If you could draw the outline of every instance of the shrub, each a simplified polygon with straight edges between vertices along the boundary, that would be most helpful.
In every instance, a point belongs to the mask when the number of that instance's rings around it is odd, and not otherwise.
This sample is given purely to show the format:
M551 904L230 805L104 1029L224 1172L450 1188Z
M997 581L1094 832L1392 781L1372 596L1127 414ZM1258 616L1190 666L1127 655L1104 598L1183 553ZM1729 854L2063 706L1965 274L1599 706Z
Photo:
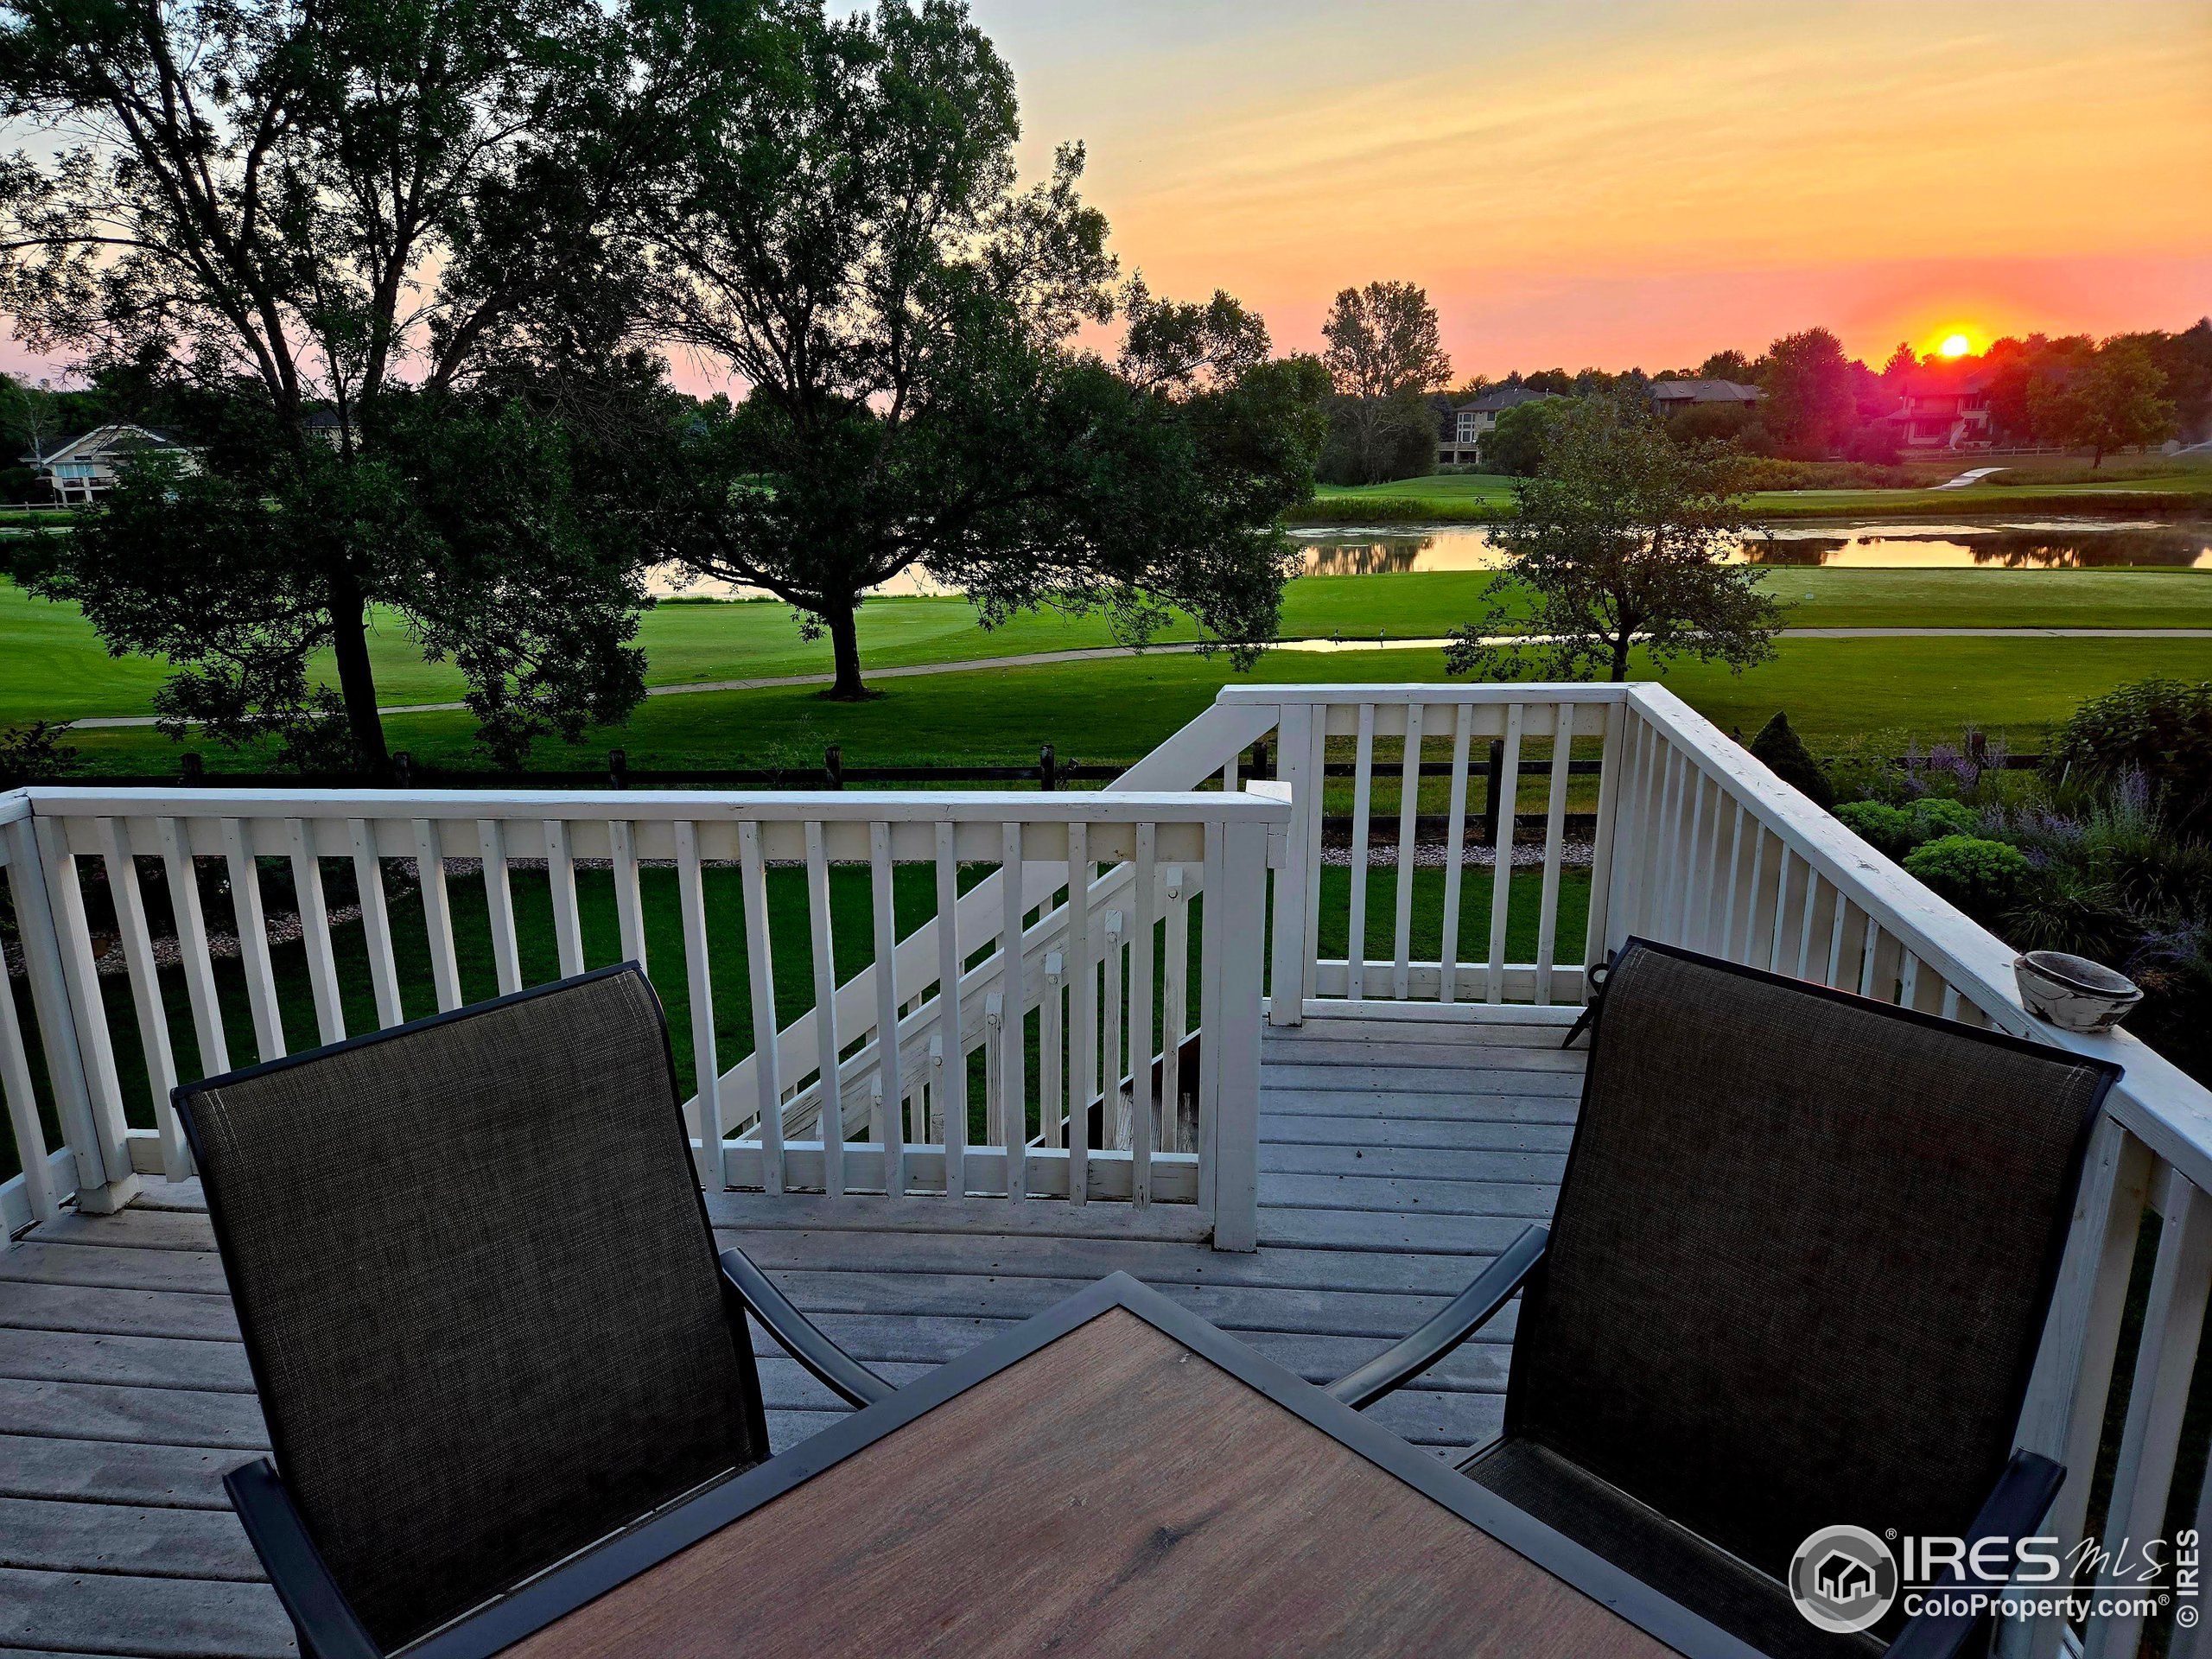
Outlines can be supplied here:
M2026 855L2009 843L1962 835L1946 835L1918 847L1904 859L1904 869L1934 890L1972 913L1986 915L2017 897L2033 869Z
M1931 796L1916 802L1908 811L1913 845L1946 836L1972 836L1980 829L1981 815L1965 803L1955 798Z
M1914 844L1912 817L1904 811L1881 801L1860 800L1844 803L1834 809L1834 816L1860 838L1890 857L1899 857Z
M2186 833L2212 830L2212 680L2195 683L2152 677L2082 703L2046 747L2045 769L2056 782L2113 786L2132 771L2139 772L2162 801L2176 829Z
M1789 725L1785 714L1778 711L1760 730L1749 747L1751 753L1783 781L1792 785L1824 809L1834 810L1835 795L1828 779Z
M0 729L0 789L50 781L71 770L78 758L78 749L60 741L67 727L41 720L24 725Z

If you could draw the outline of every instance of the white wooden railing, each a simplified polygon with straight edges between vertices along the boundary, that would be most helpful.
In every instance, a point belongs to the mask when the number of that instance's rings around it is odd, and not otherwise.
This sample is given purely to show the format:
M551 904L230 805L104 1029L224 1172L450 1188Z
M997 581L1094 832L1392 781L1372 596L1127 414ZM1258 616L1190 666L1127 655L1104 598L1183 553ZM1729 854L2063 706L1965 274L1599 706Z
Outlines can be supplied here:
M671 968L651 962L642 867L671 864L696 1092L685 1105L702 1182L711 1187L918 1198L1112 1201L1136 1208L1187 1205L1223 1249L1254 1246L1258 1050L1268 861L1288 808L1245 793L953 794L353 794L40 789L5 798L6 866L23 938L35 1033L20 1029L11 994L0 1033L0 1071L26 1170L6 1191L10 1231L49 1214L70 1193L86 1210L128 1203L139 1174L191 1173L168 1096L179 1078L170 1022L189 1020L206 1075L252 1056L284 1054L286 992L270 941L262 861L284 860L297 896L298 965L319 1042L400 1023L409 1010L396 935L391 874L411 864L435 1007L462 1005L461 928L447 862L467 860L499 994L587 966L578 868L603 864L612 887L616 957L645 963L671 992ZM155 1128L132 1130L86 912L80 860L104 866ZM227 1021L195 873L208 860L228 873L246 1010ZM720 1060L715 957L741 948L752 1029L778 1034L727 1073ZM347 999L324 894L324 865L342 859L353 873L368 995ZM835 985L833 887L849 876L865 885L871 923L867 973ZM160 860L175 907L176 972L162 972L140 887L139 860ZM934 918L899 937L899 871L914 866L958 926L940 934ZM818 1007L779 1027L775 964L810 956ZM517 914L525 900L550 908L555 950L526 976ZM64 1130L64 1148L48 1155L31 1091L34 1035ZM980 1051L983 1135L970 1131L970 1059ZM709 899L709 871L735 869L740 893ZM841 1102L842 1133L822 1134L823 1100Z
M689 1105L705 1182L765 1191L1109 1203L1203 1217L1225 1248L1252 1246L1258 1025L1338 1017L1566 1022L1584 1001L1588 968L1630 936L1646 936L2117 1061L2126 1071L2097 1134L2020 1435L2072 1471L2051 1526L2067 1540L2159 1535L2170 1497L2201 1477L2177 1463L2212 1274L2212 1096L2133 1037L2063 1034L2021 1006L2007 948L1787 787L1680 700L1655 685L1235 686L1100 796L735 795L349 796L34 790L0 798L0 876L14 894L31 1019L0 997L0 1076L26 1171L0 1190L11 1233L71 1197L88 1210L126 1201L137 1174L189 1170L167 1106L168 986L155 966L130 857L165 860L177 898L182 990L208 1071L231 1063L204 921L178 861L221 858L241 896L241 960L256 1052L281 1052L283 1038L254 859L289 859L302 901L304 958L321 1038L348 1031L318 894L321 860L353 861L377 1024L403 1014L382 860L415 859L436 1006L462 997L442 857L479 860L498 989L520 986L515 861L543 860L562 972L585 965L577 862L607 861L623 957L646 955L641 862L674 864L697 1092ZM156 1127L129 1129L73 861L107 862ZM734 860L741 874L753 1027L776 1036L728 1067L718 1057L710 952L734 935L707 896L709 869ZM2090 1478L2117 1370L2130 1273L2146 1211L2163 1219L2107 1517L2088 1515ZM1474 757L1496 743L1502 813L1540 831L1517 884L1510 857L1466 863L1478 819ZM839 982L826 968L836 871L865 872L872 925L866 967ZM2123 1619L2069 1633L2056 1619L2005 1632L2009 1654L2130 1654L2141 1633ZM772 963L803 950L816 966L812 1009L777 1020ZM1185 997L1179 970L1199 985L1196 1113L1179 1112ZM932 918L899 932L896 869L925 866ZM31 1101L31 1055L42 1055L64 1144L49 1152ZM771 927L770 880L804 881L805 926ZM968 1056L982 1049L983 1135L967 1136ZM1242 756L1267 739L1278 775L1239 787ZM1350 848L1331 849L1331 823L1349 817ZM1570 816L1592 824L1586 848L1569 844ZM1368 845L1395 815L1395 852ZM1422 862L1424 819L1442 868ZM844 1133L820 1132L831 1100Z

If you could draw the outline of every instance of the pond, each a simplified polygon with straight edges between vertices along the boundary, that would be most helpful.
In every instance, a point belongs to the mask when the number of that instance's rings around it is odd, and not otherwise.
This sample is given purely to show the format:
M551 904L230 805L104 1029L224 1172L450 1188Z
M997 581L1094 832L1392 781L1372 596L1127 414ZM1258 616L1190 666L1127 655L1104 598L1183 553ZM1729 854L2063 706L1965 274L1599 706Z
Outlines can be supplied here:
M2044 569L2139 567L2212 569L2212 520L2154 524L2136 520L2053 519L1971 524L1806 524L1785 526L1746 545L1738 562L1773 565L1878 569L1967 568ZM1292 532L1302 555L1302 575L1332 575L1487 569L1503 563L1484 525L1455 525L1400 530L1313 530Z

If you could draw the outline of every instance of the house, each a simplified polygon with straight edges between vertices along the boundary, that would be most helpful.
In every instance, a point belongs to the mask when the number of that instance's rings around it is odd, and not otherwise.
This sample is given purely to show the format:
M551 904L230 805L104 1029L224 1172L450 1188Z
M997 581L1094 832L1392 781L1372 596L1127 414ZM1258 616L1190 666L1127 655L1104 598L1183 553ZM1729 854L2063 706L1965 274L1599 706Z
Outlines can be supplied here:
M36 467L62 503L86 503L115 485L119 467L150 453L176 455L187 471L198 471L197 449L174 431L129 423L111 423L67 442L48 454L25 454L20 460Z
M1987 394L1990 376L1981 371L1933 365L1911 372L1904 382L1899 407L1884 419L1896 428L1900 448L1986 449L1992 441L1992 410Z
M1763 395L1760 388L1723 379L1694 378L1659 380L1649 385L1649 396L1655 412L1662 417L1703 404L1748 408L1758 403Z
M334 406L325 406L307 416L302 425L307 436L334 451L344 449L351 429L348 417Z
M1446 413L1440 432L1438 458L1439 465L1479 463L1482 440L1495 427L1498 416L1508 409L1556 395L1519 386L1494 388L1471 402L1454 407Z

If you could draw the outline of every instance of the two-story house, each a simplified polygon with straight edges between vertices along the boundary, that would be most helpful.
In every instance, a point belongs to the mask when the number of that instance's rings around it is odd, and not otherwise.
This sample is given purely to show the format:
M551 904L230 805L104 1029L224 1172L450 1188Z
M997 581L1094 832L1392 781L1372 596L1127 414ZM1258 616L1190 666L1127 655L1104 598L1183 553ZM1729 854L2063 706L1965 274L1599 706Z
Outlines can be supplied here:
M1439 436L1438 461L1440 465L1480 463L1482 439L1495 428L1498 416L1508 409L1555 395L1517 386L1494 388L1471 402L1454 407L1446 414Z
M176 455L187 471L198 471L195 448L178 435L161 429L127 423L106 424L65 442L49 454L22 455L21 461L35 467L49 483L56 497L65 504L87 503L115 485L118 468L131 460L153 452Z
M1884 418L1896 428L1900 448L1967 449L1988 448L1992 439L1992 411L1987 395L1989 376L1979 370L1931 365L1912 372L1904 380L1899 407Z

